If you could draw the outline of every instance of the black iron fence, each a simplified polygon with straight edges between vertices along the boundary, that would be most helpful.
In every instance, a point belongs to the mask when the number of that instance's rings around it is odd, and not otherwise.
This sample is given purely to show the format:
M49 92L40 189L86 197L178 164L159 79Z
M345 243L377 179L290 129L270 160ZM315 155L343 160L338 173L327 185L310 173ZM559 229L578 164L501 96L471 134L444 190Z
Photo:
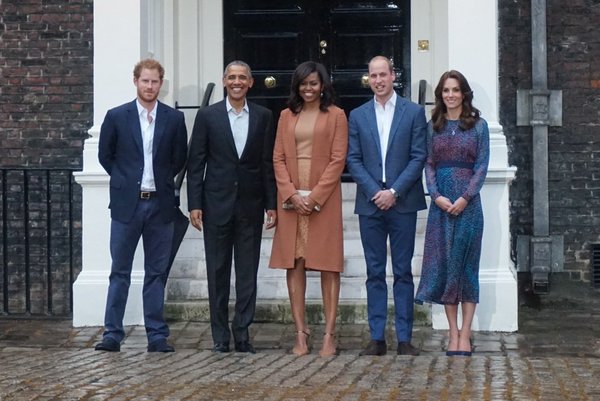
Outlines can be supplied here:
M72 287L73 281L81 266L81 188L74 182L72 169L7 168L0 167L1 207L1 224L2 242L0 250L1 267L0 282L0 316L29 316L34 317L71 316L73 302Z

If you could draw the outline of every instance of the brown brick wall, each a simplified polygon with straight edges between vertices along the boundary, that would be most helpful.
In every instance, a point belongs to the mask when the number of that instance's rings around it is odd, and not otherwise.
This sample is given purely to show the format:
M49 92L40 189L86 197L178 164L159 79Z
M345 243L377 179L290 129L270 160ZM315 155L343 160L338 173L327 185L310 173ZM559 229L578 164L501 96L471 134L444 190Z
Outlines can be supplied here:
M69 167L80 168L82 164L82 145L92 121L93 93L92 41L93 27L93 5L91 0L3 0L0 4L0 160L3 166Z
M550 89L562 90L563 100L563 126L549 128L549 178L550 228L551 234L564 235L565 247L565 269L573 280L590 281L590 244L600 242L600 128L600 36L597 28L600 24L600 0L577 0L566 2L558 0L547 0L548 70L548 85ZM531 89L531 1L499 0L499 35L501 106L500 115L509 147L509 163L518 167L517 175L510 192L511 208L511 229L514 244L517 234L532 234L532 158L531 127L515 127L516 115L516 89Z
M4 296L5 280L8 285L9 300L6 305L0 296L0 312L21 313L28 309L35 314L53 313L69 314L70 266L75 276L81 268L81 192L78 185L72 183L70 195L70 173L38 171L33 169L60 169L77 170L82 167L82 148L93 119L93 4L92 0L1 0L0 5L0 154L2 202L6 207L1 209L2 239L0 274L0 291ZM53 294L49 300L47 293L51 288ZM68 257L72 249L74 254L72 260Z

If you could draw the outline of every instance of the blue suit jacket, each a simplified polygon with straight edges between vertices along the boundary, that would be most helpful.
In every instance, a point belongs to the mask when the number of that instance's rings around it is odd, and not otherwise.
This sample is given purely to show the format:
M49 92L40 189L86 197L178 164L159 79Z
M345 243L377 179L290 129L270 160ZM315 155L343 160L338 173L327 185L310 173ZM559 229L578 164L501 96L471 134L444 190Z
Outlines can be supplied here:
M132 218L137 204L140 200L140 189L144 164L143 145L136 100L109 110L101 127L99 141L99 161L110 176L110 200L111 218L127 223ZM187 133L183 113L158 101L153 142L153 167L156 192L159 202L162 221L168 222L173 220L176 203L174 183L174 178L184 166L187 154Z
M423 107L398 96L389 136L385 170L386 174L385 181L387 188L392 188L398 193L398 200L392 210L402 213L415 212L426 208L422 180L422 172L427 154L426 142L427 126ZM349 118L349 150L347 156L347 168L357 185L355 213L361 215L372 215L379 210L371 200L376 193L382 189L382 162L379 137L373 98L351 112Z

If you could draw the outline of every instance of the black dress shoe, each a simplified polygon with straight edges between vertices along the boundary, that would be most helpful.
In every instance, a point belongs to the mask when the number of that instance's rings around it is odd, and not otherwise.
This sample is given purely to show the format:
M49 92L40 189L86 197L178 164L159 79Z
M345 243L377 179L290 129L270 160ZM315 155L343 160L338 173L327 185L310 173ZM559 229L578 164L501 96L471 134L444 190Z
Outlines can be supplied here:
M215 343L213 348L212 351L212 352L223 353L227 353L230 351L229 344L225 343Z
M359 356L368 356L366 355L382 356L386 354L387 350L387 346L385 341L375 340L370 340L365 349L359 353Z
M108 337L105 337L101 342L95 345L95 350L98 351L119 352L120 350L120 343L113 339Z
M160 339L152 342L148 344L147 351L150 352L161 352L166 353L175 351L174 347L168 344L166 340L167 339Z
M412 346L410 342L399 342L398 344L397 355L403 355L418 356L419 354L419 350Z
M240 342L236 342L235 344L235 348L236 352L250 353L255 354L256 352L253 346L247 341L244 341Z

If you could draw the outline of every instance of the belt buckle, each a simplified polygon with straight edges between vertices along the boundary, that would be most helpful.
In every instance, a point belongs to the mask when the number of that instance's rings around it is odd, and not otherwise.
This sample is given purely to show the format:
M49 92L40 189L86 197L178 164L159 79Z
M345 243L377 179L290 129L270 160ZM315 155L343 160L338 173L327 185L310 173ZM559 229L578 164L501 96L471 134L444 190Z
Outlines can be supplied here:
M143 191L141 192L140 193L140 198L144 200L146 200L150 199L151 195L151 192L147 192Z

